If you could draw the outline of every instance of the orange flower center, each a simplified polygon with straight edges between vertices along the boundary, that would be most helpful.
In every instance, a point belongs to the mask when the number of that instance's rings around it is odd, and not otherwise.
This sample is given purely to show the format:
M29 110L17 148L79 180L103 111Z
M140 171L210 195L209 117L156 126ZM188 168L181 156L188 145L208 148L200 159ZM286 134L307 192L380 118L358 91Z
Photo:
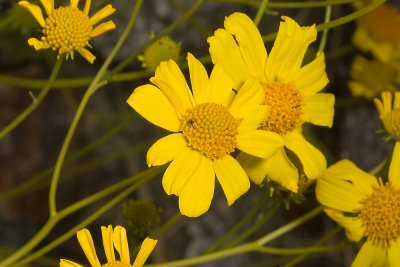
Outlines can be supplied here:
M362 209L358 216L362 221L366 228L365 234L369 240L373 242L376 245L386 248L390 247L390 242L396 240L400 237L400 190L395 188L388 183L384 184L380 179L380 185L373 190L372 194L362 203L364 204Z
M109 263L107 263L102 265L102 267L132 267L129 263L117 261Z
M267 84L265 87L265 99L264 104L271 107L265 121L260 125L263 130L271 131L282 135L294 129L303 123L301 116L303 113L302 109L304 102L303 96L298 91L293 84L284 83L278 81Z
M88 16L78 9L74 7L67 6L65 7L60 7L56 9L46 18L45 25L42 31L45 36L42 37L42 41L47 43L54 50L59 50L59 53L69 53L79 48L82 48L89 45L90 33L93 29Z
M234 118L226 108L219 104L211 103L203 103L187 111L183 118L181 129L188 142L188 146L201 152L205 156L211 159L218 159L233 152L237 146L236 136L241 119Z

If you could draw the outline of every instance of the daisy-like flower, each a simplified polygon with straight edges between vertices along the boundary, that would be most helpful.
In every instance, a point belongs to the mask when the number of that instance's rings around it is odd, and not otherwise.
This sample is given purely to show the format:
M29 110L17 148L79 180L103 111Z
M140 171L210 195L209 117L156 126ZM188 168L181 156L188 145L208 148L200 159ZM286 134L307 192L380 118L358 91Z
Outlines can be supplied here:
M75 50L89 62L92 64L96 57L85 47L91 47L89 43L90 39L100 35L110 30L115 29L115 24L111 21L107 21L96 26L95 25L103 19L111 15L115 10L110 4L106 6L89 18L89 11L92 0L86 0L83 10L78 9L78 4L79 0L70 0L70 5L54 8L54 0L40 0L48 17L44 18L41 8L39 6L32 4L27 1L20 1L18 4L30 12L41 26L43 35L40 39L32 38L28 39L28 44L37 50L44 49L51 49L58 52L58 54L66 54L66 57L74 57Z
M107 263L101 264L97 256L93 240L89 231L85 228L77 232L77 238L89 262L92 267L139 267L143 266L148 257L156 245L157 240L146 238L143 242L139 251L132 265L130 263L130 252L127 239L126 230L124 227L116 226L114 230L110 224L108 227L101 226L102 237L104 250L107 259ZM60 262L60 267L82 267L84 266L69 260L61 259ZM115 248L119 254L120 258L118 261L115 256L114 249Z
M191 217L200 216L208 210L213 196L216 176L230 205L249 189L250 183L247 175L240 165L231 155L237 149L258 157L268 157L283 145L283 140L278 134L257 130L267 111L267 106L261 105L264 98L264 93L258 81L250 79L245 82L237 95L232 90L232 81L221 68L215 66L209 78L204 66L193 56L189 53L187 57L191 82L191 92L180 69L173 60L161 62L154 75L150 80L154 85L148 84L136 88L127 101L129 105L150 122L173 133L157 141L147 152L147 162L149 166L161 165L172 161L164 174L162 182L164 190L168 195L173 194L179 197L179 208L182 214Z
M317 179L316 193L317 199L325 208L325 213L343 227L349 240L354 241L358 241L365 237L366 239L354 261L351 267L365 267L380 266L395 267L400 266L400 159L400 143L396 143L388 173L388 182L384 183L381 178L377 178L361 170L351 162L347 160L342 160L328 168L321 179Z
M392 92L385 91L381 95L382 101L376 98L374 100L376 106L378 110L380 115L380 119L387 133L394 138L399 139L400 137L400 92L393 92L394 96L392 98Z
M270 111L264 119L261 126L261 130L277 133L283 137L285 145L270 157L265 159L261 159L241 154L238 159L244 167L249 176L255 183L260 184L265 179L271 179L292 192L297 192L299 172L286 153L288 149L295 154L301 162L305 175L310 179L315 179L321 176L326 167L326 160L323 154L302 137L302 126L304 122L310 122L317 125L332 127L334 98L333 94L318 93L329 82L325 71L324 54L319 52L313 61L302 67L304 55L310 43L314 41L317 33L315 26L307 27L300 27L295 21L288 17L283 17L274 45L270 54L268 55L261 36L257 28L250 18L242 13L234 13L225 19L224 25L225 29L217 29L213 36L208 39L212 61L217 66L222 66L234 81L234 88L238 89L249 76L258 80L263 86L265 93L264 104L270 107Z

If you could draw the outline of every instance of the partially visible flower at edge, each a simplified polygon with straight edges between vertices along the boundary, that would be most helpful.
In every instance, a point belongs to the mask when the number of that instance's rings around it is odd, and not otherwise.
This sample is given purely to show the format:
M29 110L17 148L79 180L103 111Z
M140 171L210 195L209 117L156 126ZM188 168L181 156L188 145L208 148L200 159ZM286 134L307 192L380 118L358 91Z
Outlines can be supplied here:
M360 169L351 162L347 160L342 160L327 169L322 178L317 180L316 193L317 199L324 207L325 213L343 227L349 240L359 242L364 236L366 239L352 264L352 267L365 267L380 266L395 267L400 266L400 159L400 144L398 141L395 145L388 175L388 182L384 183L381 178L377 178L367 173Z
M243 82L250 77L254 77L263 85L265 92L264 104L270 107L270 111L261 126L262 130L275 132L281 135L285 142L285 146L280 149L273 155L266 159L260 159L241 153L238 158L239 162L243 165L250 178L257 184L261 184L264 179L273 180L292 192L298 192L299 171L287 155L287 150L294 152L301 162L304 172L308 179L315 179L321 176L326 167L326 160L323 154L306 140L302 134L302 126L304 122L310 122L317 125L332 127L334 107L334 98L333 94L318 93L329 82L325 70L324 54L319 52L313 61L302 67L304 55L310 43L316 39L317 32L315 26L301 27L289 17L282 17L277 37L270 55L268 55L259 31L251 19L243 13L235 13L225 18L224 29L215 30L214 36L208 38L212 60L216 66L222 66L234 81L234 87L237 91Z
M40 40L31 37L27 42L37 50L44 49L51 49L58 52L59 55L66 54L66 57L74 58L74 51L76 51L89 62L92 64L96 57L88 50L84 47L91 47L89 43L90 39L111 30L115 29L115 24L110 20L95 26L93 26L116 11L110 3L92 16L88 16L91 3L91 0L86 0L83 11L78 9L78 4L79 0L70 0L70 5L54 8L54 0L40 0L47 14L46 20L39 6L32 4L27 1L22 1L18 2L19 5L29 11L41 26L43 35Z
M392 137L400 141L400 92L390 92L386 91L381 94L382 101L377 98L374 98L374 102L378 110L380 115L380 119L387 133Z
M267 111L267 106L261 105L265 95L258 81L250 79L245 82L237 95L233 93L231 80L221 68L215 66L209 78L204 66L189 52L187 57L191 82L191 91L178 65L172 60L161 62L154 75L150 80L154 85L149 84L137 87L126 102L148 121L173 133L157 141L147 152L147 162L149 166L162 165L172 161L165 172L162 180L163 188L168 195L173 194L179 196L179 208L182 214L191 217L196 217L201 215L209 209L213 196L216 176L226 196L228 205L232 205L240 196L247 192L250 186L249 179L242 167L231 155L237 148L257 157L267 157L283 146L283 140L278 134L257 130Z
M101 227L103 245L105 254L107 259L107 263L101 265L97 256L92 237L89 231L85 228L77 232L77 238L89 262L92 267L142 267L153 250L158 241L147 237L143 242L139 251L132 265L130 263L130 252L127 239L126 229L121 226L116 226L114 230L110 224L108 227ZM83 266L70 260L62 259L60 261L60 267L83 267ZM114 249L115 248L120 255L120 260L116 260Z

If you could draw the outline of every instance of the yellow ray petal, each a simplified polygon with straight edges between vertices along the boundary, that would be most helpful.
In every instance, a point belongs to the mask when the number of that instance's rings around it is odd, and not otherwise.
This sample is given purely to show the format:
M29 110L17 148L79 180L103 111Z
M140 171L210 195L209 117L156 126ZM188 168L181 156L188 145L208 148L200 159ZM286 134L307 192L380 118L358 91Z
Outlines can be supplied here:
M179 208L181 213L186 216L191 217L197 217L205 213L209 208L213 197L214 191L215 179L215 175L213 167L212 162L208 157L201 156L192 175L188 178L186 182L181 191L179 198Z
M91 0L86 0L85 5L83 11L84 14L87 15L89 14L91 4Z
M83 266L79 264L72 261L67 260L65 259L61 259L60 262L60 267L83 267Z
M249 178L241 166L234 158L229 155L222 158L214 160L213 164L216 176L222 188L227 199L227 204L231 205L241 196L249 190L250 186Z
M112 30L116 28L116 26L113 21L109 21L102 23L98 25L90 32L89 36L92 38L100 35L108 31Z
M303 112L304 112L301 117L304 121L310 122L316 125L332 127L334 114L334 106L335 98L333 94L318 93L318 94L313 95L306 97L304 101Z
M366 241L361 248L351 266L352 267L364 267L369 266L373 267L384 266L388 266L387 263L387 259L386 261L387 256L386 249L382 247L373 245L371 241Z
M96 57L88 50L85 48L80 48L76 50L78 51L78 53L90 63L92 64L94 61Z
M238 134L236 138L238 144L238 148L242 151L248 154L262 158L267 158L274 154L278 149L283 148L284 144L282 137L278 134L273 132L261 130L253 130Z
M218 64L214 66L210 76L210 82L211 90L210 102L214 102L214 103L223 105L225 107L229 107L232 101L236 95L232 89L234 85L233 84L233 80L223 68L222 64Z
M239 47L244 61L250 74L257 79L263 83L267 83L266 82L264 71L267 60L267 53L261 35L253 21L246 15L242 13L236 12L225 19L224 25L226 30L235 36L236 41L239 43Z
M79 0L70 0L70 7L75 8L77 8Z
M130 264L130 255L127 237L126 230L125 228L120 226L116 226L113 233L113 240L115 248L118 252L120 256L121 261Z
M54 10L54 0L40 0L43 6L44 7L47 14L48 15L50 15Z
M289 82L293 79L292 75L299 70L305 53L309 44L315 40L317 31L314 25L309 27L301 27L291 18L283 16L283 20L280 24L278 34L273 47L267 61L265 72L268 81L272 82L277 79L282 82Z
M188 145L184 137L180 132L175 134L171 134L167 136L160 139L150 147L147 153L147 163L149 167L154 166L162 165L175 159L175 157Z
M259 81L253 78L249 77L245 82L232 102L229 108L230 113L237 118L242 118L249 114L249 112L253 111L254 107L262 104L264 100L265 96L264 90Z
M45 21L41 10L39 6L32 4L27 1L21 1L17 3L19 4L18 5L24 8L31 13L41 26L44 27L45 25Z
M263 166L264 161L265 160L258 157L252 156L243 152L240 152L236 159L243 168L248 176L253 182L257 184L261 184L264 180L266 175L266 170Z
M211 87L207 72L202 64L190 53L188 53L187 58L189 69L191 83L191 87L193 92L193 96L196 103L198 105L202 103L210 102L211 98Z
M146 238L143 242L132 266L133 267L142 267L149 256L153 250L156 245L158 241L150 238Z
M48 44L41 41L35 38L30 38L29 37L28 42L29 45L34 47L36 51L37 50L46 49L50 48L50 46Z
M389 169L389 176L388 174L390 184L397 188L398 189L400 189L400 142L398 141L397 141L394 148L390 166Z
M92 16L90 17L90 21L91 25L95 25L97 23L101 20L109 16L115 12L117 10L110 4L107 5L97 12Z
M213 63L217 65L221 64L223 68L229 75L233 80L235 88L237 91L250 74L241 55L239 47L232 36L229 32L223 29L219 29L214 32L214 36L208 38L207 41L210 46L209 50Z
M305 139L302 134L296 131L292 131L284 136L285 143L286 147L295 153L300 160L303 166L304 172L309 179L316 179L322 176L323 173L326 168L326 160L324 156L321 152L308 142Z
M329 81L326 74L325 65L325 59L324 54L319 52L314 60L303 67L294 73L292 78L297 90L299 90L303 95L307 96L312 95L318 92L324 88Z
M91 235L89 231L85 228L77 232L77 237L80 244L85 255L92 267L101 267L100 263L97 256L96 252Z
M328 216L334 220L341 226L345 229L346 235L349 240L356 242L360 241L364 236L365 234L365 226L363 222L359 219L355 217L347 217L343 215L343 212L334 210L327 208L324 209L324 210Z
M238 133L243 133L249 131L255 130L255 129L259 128L260 124L264 121L269 110L268 106L263 105L259 105L261 106L254 106L249 112L243 119L240 123L238 129Z
M400 240L398 237L397 240L391 242L390 246L388 249L388 257L387 255L388 261L390 266L400 266L400 252L399 254L400 248Z
M175 109L163 93L159 89L152 85L148 84L136 88L129 98L128 97L127 103L137 112L146 119L152 123L167 130L175 132L179 131L181 123L175 110Z
M110 225L107 227L102 226L101 229L103 245L106 257L108 262L115 262L115 258L113 242L113 230L111 225Z

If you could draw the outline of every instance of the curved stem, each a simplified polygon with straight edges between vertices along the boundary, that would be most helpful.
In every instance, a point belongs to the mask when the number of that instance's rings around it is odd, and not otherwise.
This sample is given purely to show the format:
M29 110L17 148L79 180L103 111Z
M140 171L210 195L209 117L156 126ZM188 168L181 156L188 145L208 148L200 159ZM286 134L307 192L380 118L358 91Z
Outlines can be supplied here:
M327 1L315 1L305 2L301 1L295 2L270 2L268 5L269 8L295 9L300 8L312 8L323 7L331 5L335 5L346 4L356 2L361 0L329 0ZM260 5L259 1L239 0L208 0L211 2L233 3L238 4L243 4L252 6L257 7Z
M262 18L262 16L263 16L267 5L269 1L270 0L262 0L262 1L259 7L256 15L253 21L254 21L254 24L258 26Z
M322 31L322 35L318 50L319 52L323 52L325 48L327 42L328 34L329 29L326 29ZM330 21L331 17L332 6L331 5L327 5L325 9L325 14L324 23L328 23Z
M50 76L49 80L47 81L45 86L37 97L35 97L32 94L33 100L30 106L29 106L16 118L7 126L0 132L0 140L6 135L10 132L27 118L40 104L47 95L52 85L58 74L62 64L64 56L60 56L57 60L54 66Z
M65 138L57 160L55 166L51 182L49 196L49 206L50 216L55 216L57 212L56 205L56 191L62 167L68 150L76 129L82 115L91 96L98 88L98 86L112 61L123 44L128 36L133 26L137 16L140 7L142 3L142 0L138 0L135 6L130 19L125 29L117 43L107 58L92 82L85 93L81 101Z

